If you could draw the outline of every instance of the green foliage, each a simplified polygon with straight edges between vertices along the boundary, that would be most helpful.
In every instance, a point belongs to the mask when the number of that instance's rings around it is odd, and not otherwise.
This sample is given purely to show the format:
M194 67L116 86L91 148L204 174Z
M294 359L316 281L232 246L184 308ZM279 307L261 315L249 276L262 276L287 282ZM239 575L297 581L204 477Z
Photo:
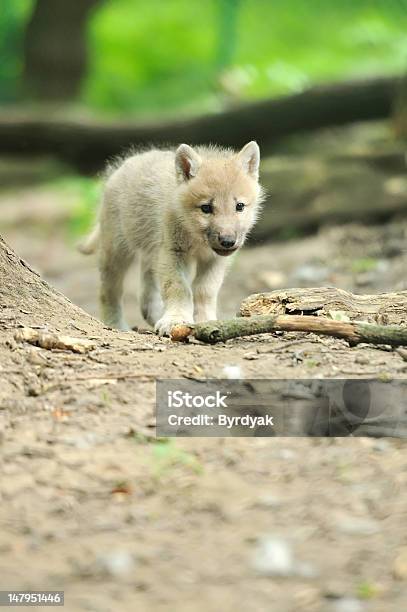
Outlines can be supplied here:
M1 0L0 21L0 102L7 101L14 101L18 96L21 81L23 66L23 54L22 49L24 29L32 8L32 0Z
M266 0L246 0L242 7L241 21L246 25L241 29L239 49L235 61L246 73L245 96L254 97L300 90L312 82L344 77L349 77L404 70L407 63L407 39L405 35L407 20L407 3L396 0L350 0L332 1L322 0L285 2L281 0L275 0L271 3Z
M168 2L161 0L151 0L147 3L140 0L109 0L96 13L90 24L89 33L91 70L84 88L84 100L91 105L106 110L121 109L125 111L141 110L152 112L176 107L181 103L189 105L210 95L212 73L214 61L211 57L215 37L210 16L214 8L214 0L200 3L183 0Z
M95 15L90 25L91 55L91 70L84 88L84 100L93 107L107 111L123 110L127 112L148 113L177 110L196 112L221 108L225 98L243 100L298 91L316 81L405 70L407 63L407 2L403 0L312 0L272 0L209 0L205 3L188 0L151 0L147 4L141 0L109 0Z
M404 71L407 63L407 0L221 0L148 0L105 0L96 5L88 24L89 71L82 88L80 103L103 113L123 114L191 113L221 110L225 103L259 98L295 92L315 82L360 76ZM14 100L17 96L22 74L22 34L35 0L3 0L0 15L0 99Z

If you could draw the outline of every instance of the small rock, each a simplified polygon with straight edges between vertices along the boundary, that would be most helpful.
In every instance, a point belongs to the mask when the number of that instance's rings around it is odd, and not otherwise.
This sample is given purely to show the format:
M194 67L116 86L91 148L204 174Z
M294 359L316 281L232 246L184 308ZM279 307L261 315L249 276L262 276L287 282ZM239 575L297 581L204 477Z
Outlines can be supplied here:
M350 598L342 598L334 602L333 608L333 612L362 612L364 608L362 604L358 599L349 597Z
M264 537L259 542L253 558L252 565L254 569L262 575L271 576L277 576L286 577L294 575L295 570L293 554L291 548L287 542L281 538L275 537Z
M270 576L285 577L298 576L304 578L314 578L318 573L313 565L309 563L305 563L295 560L291 546L287 541L280 537L272 536L267 536L259 539L252 561L252 566L255 571L264 576Z
M135 566L133 555L127 551L117 550L99 556L96 560L96 567L97 573L108 576L115 577L121 577L129 574L134 570Z

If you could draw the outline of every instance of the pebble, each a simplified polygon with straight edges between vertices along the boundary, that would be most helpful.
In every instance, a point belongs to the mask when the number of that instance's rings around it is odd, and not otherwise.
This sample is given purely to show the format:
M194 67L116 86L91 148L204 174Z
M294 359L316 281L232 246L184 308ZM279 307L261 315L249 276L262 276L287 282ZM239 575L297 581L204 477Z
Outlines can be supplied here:
M349 597L350 598L342 598L334 602L333 607L333 612L362 612L364 608L362 604L358 599Z
M297 561L294 557L291 545L287 541L280 537L274 536L265 536L259 539L259 540L252 559L252 566L255 571L264 576L287 577L298 576L304 578L312 578L316 577L318 573L315 567L311 564Z
M117 550L98 556L96 560L96 573L117 578L130 574L135 568L135 562L132 554L123 550Z
M260 539L253 557L252 565L255 570L262 575L287 577L295 574L295 568L292 550L288 543L281 538L268 536Z

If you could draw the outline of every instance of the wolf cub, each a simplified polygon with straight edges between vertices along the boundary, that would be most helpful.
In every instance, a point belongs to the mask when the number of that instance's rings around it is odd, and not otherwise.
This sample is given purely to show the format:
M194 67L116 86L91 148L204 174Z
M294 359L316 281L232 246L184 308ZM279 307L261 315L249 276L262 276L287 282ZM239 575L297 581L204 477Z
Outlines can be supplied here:
M258 181L260 154L257 142L249 142L239 153L216 147L192 147L182 143L176 150L152 150L132 155L109 169L97 225L79 249L87 255L98 248L101 283L100 292L101 314L104 324L121 329L128 329L123 317L121 301L125 274L137 254L139 260L141 285L140 300L143 317L161 335L167 335L175 324L197 322L216 318L217 296L232 255L242 246L258 215L263 193Z

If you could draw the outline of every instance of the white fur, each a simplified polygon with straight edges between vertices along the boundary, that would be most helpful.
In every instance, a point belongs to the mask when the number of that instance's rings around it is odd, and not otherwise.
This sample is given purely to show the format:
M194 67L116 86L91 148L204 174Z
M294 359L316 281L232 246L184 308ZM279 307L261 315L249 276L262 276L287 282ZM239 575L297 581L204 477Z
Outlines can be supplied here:
M183 143L176 151L164 150L152 150L129 157L112 170L107 179L97 226L80 248L86 255L99 247L99 263L101 279L100 302L103 321L109 326L128 329L123 317L122 308L123 281L127 270L137 253L139 258L141 285L141 307L144 318L161 334L168 334L175 324L195 322L216 318L217 296L230 258L215 253L223 236L233 236L237 247L241 246L257 217L262 196L262 190L258 183L259 150L257 144L253 142L245 146L239 154L214 147L193 148ZM199 206L209 201L213 203L213 214L204 214ZM246 205L243 212L236 212L237 201L243 201Z

